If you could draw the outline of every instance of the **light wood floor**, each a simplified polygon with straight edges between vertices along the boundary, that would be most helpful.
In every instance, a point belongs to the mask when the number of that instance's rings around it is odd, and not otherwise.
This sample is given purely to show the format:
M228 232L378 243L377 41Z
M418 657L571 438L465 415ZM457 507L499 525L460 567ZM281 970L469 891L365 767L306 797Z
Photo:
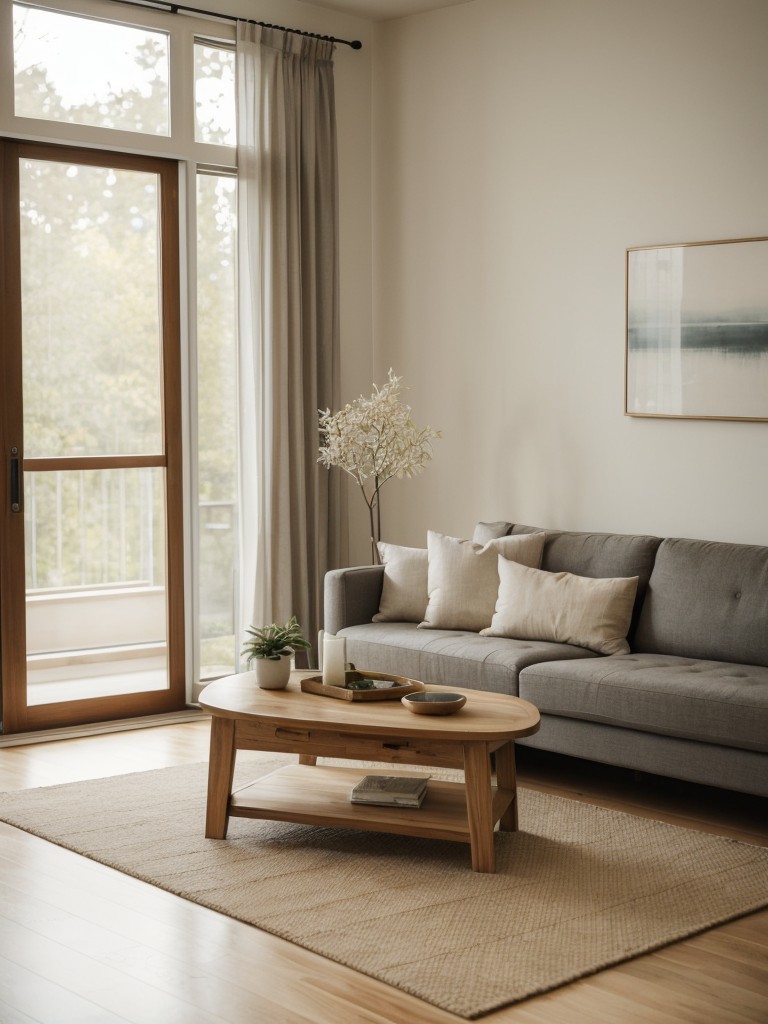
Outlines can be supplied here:
M0 1024L116 1024L202 1024L215 1021L242 1024L454 1024L460 1019L288 943L0 824ZM485 1024L678 1024L765 1024L768 1020L768 911L763 911L483 1018ZM520 751L520 777L524 785L768 846L768 801L657 780L530 751ZM0 792L206 760L209 724L204 721L0 749Z

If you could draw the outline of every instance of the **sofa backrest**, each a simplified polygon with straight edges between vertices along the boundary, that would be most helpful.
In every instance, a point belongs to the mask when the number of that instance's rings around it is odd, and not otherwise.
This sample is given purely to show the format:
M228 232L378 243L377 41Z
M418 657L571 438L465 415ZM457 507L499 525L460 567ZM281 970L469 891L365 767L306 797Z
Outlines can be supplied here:
M632 647L636 651L768 666L768 547L672 538L668 538L659 546Z
M654 536L560 531L517 524L510 530L513 534L543 531L547 533L541 567L546 572L568 572L575 575L593 578L639 577L632 620L629 633L629 641L631 646L652 571L657 550L662 539Z

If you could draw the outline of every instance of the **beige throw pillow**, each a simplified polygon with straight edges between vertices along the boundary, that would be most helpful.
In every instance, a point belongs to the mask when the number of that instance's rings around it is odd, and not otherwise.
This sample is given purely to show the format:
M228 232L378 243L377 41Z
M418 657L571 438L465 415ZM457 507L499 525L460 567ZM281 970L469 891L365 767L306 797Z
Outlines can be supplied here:
M427 574L428 564L427 549L405 547L383 542L377 544L380 559L384 566L384 575L379 610L373 617L373 621L382 622L401 621L420 622L424 617L428 599L427 584Z
M482 635L568 643L603 654L628 654L630 649L626 639L630 624L639 577L619 578L586 578L565 572L551 573L525 567L499 556L500 589L495 613L490 628L482 630Z
M536 567L541 563L545 534L541 533L500 537L484 545L428 531L428 584L429 602L420 628L469 630L477 632L491 624L499 589L499 556Z

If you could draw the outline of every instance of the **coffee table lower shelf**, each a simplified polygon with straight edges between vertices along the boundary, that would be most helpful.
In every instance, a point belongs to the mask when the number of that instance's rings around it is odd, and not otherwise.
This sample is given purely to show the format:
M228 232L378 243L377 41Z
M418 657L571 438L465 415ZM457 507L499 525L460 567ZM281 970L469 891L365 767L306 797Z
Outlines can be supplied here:
M469 843L471 840L464 783L430 780L424 800L419 809L350 803L351 789L366 775L413 775L413 772L318 765L287 765L233 792L229 802L229 816L246 817L367 830ZM496 787L493 791L493 823L497 822L514 801L515 793Z

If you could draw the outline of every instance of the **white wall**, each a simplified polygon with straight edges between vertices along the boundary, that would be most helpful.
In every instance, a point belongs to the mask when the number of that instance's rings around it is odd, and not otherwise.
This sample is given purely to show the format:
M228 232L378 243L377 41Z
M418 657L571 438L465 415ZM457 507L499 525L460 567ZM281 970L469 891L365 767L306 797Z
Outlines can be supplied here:
M550 527L675 535L768 544L768 423L636 419L623 416L625 248L637 245L768 235L768 59L768 4L761 0L477 0L469 4L378 25L374 58L374 374L380 382L391 364L406 380L415 421L444 430L433 461L419 479L389 484L384 493L384 539L423 546L427 527L466 537L477 519L503 518ZM354 517L366 512L352 501Z

